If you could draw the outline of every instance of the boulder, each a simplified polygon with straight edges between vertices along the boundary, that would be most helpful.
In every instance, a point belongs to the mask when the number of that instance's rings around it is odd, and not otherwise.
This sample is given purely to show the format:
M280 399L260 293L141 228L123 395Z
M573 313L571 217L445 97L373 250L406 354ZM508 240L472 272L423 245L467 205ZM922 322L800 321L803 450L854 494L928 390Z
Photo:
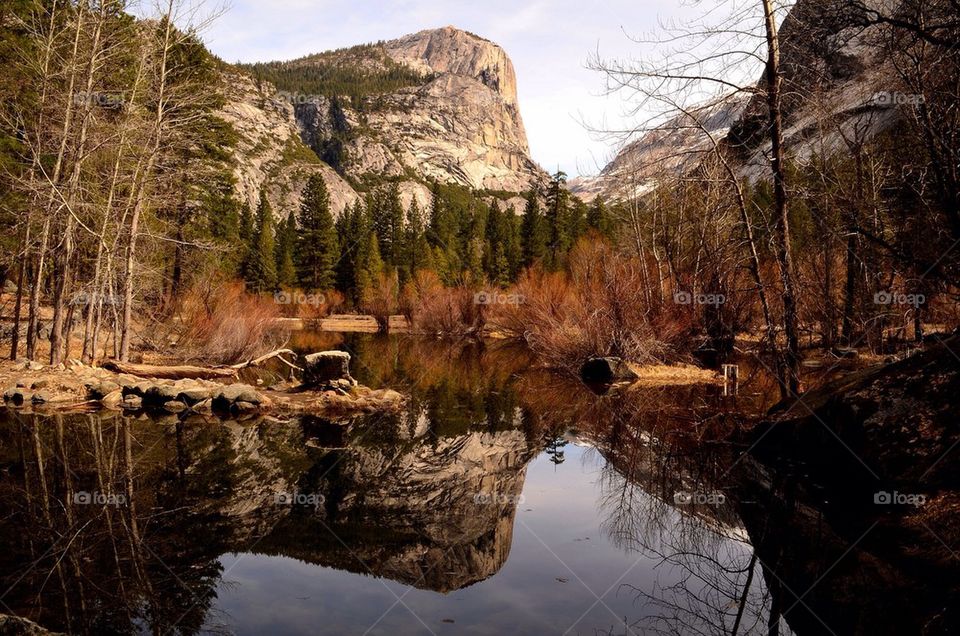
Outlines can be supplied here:
M3 397L5 402L11 402L16 405L21 405L25 400L25 396L24 389L22 388L13 387L5 391Z
M211 391L205 387L199 386L181 389L177 397L178 400L190 405L196 404L205 401L211 397Z
M188 407L185 403L178 400L168 400L163 405L163 409L168 412L173 413L179 413L187 409Z
M617 357L590 358L581 368L581 377L584 382L596 384L610 384L618 382L635 380L639 377L629 366L625 361Z
M104 380L99 382L92 382L87 384L87 388L90 399L100 400L111 393L121 388L120 385L115 382L108 380Z
M107 408L115 408L121 404L124 400L121 390L119 388L102 397L100 401L103 406ZM130 399L137 399L139 408L140 399L132 395Z
M350 363L351 357L349 353L342 351L325 351L315 353L305 356L304 363L303 382L305 386L313 388L340 385L340 381L346 381L352 386L357 384L350 374Z
M212 407L217 410L222 411L230 410L231 406L238 403L246 403L258 408L268 402L267 399L255 389L249 385L236 383L226 386L221 389L212 392Z
M120 404L121 408L131 410L138 410L142 408L142 398L139 396L131 394L126 394L123 398L122 402Z

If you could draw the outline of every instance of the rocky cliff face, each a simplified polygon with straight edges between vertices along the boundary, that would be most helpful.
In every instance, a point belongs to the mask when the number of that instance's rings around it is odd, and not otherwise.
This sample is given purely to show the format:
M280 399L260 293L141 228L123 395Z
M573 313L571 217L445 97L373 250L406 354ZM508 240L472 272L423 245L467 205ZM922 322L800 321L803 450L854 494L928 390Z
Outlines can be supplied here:
M419 32L385 43L319 54L288 63L298 67L320 66L365 69L371 73L387 71L399 65L423 79L418 85L364 95L357 104L345 98L334 105L328 96L279 90L268 82L256 82L243 69L228 70L226 104L219 115L233 125L241 138L234 154L238 197L254 208L264 188L278 217L299 207L300 193L310 174L322 173L329 190L335 216L359 199L355 185L365 189L389 179L399 180L404 206L414 199L423 207L430 203L429 181L451 182L473 188L519 193L546 181L547 175L529 156L529 148L518 105L516 76L509 57L501 47L480 37L452 27ZM337 162L329 158L330 144L338 143ZM319 159L327 158L335 167Z
M361 182L407 174L426 181L453 182L473 188L522 192L547 176L532 160L518 106L515 71L506 53L496 44L452 27L421 32L379 45L372 50L429 78L424 85L404 88L390 93L364 97L359 108L343 107L347 142L345 173ZM301 96L295 110L304 140L318 151L335 136L338 124L329 100L321 96Z
M574 179L570 183L571 191L583 199L589 201L601 195L608 199L620 200L641 196L656 186L658 179L683 174L697 165L706 153L712 151L715 142L720 143L743 114L749 98L734 96L702 107L691 109L689 113L676 117L625 146L598 176Z
M249 76L242 72L230 71L226 78L226 101L218 116L231 123L238 135L238 142L234 152L234 173L237 199L256 210L261 190L265 189L273 210L280 216L299 208L300 194L309 176L318 173L322 175L329 190L332 210L336 216L360 197L354 189L328 165L319 160L301 139L294 115L293 106L287 101L277 98L271 86L266 90L259 88Z
M849 141L863 142L897 124L900 116L895 74L878 47L879 27L857 27L857 16L828 0L799 0L780 29L784 87L783 108L785 129L784 137L788 153L800 162L817 153L841 151ZM575 192L588 199L601 194L609 198L621 199L647 192L656 182L655 173L681 173L694 168L713 146L708 134L685 125L689 118L683 115L645 134L626 146L598 176L572 183ZM742 177L765 178L770 169L767 158L771 142L766 135L766 103L763 93L748 97L734 97L693 110L713 137L734 150ZM899 4L899 0L869 0L866 4L882 10Z
M233 487L227 498L216 503L216 512L230 521L232 542L242 546L259 536L258 550L337 568L374 574L422 588L447 593L488 578L501 569L509 554L517 500L523 488L527 464L540 450L519 430L470 433L430 440L432 429L425 413L421 413L411 430L401 432L391 445L342 444L344 440L309 438L305 448L301 426L271 423L269 434L259 428L230 423L225 426L234 460L230 465ZM321 494L324 502L311 510L274 504L275 493ZM353 424L336 429L346 438L364 439L369 431L353 430ZM332 529L344 543L324 540ZM364 426L380 425L364 419ZM329 433L330 424L319 427Z

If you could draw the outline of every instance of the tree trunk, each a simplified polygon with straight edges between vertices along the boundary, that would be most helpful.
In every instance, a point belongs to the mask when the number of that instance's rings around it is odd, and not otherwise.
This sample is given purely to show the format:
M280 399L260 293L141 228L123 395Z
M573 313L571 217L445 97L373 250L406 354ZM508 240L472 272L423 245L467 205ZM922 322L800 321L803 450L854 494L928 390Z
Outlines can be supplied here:
M785 160L781 103L781 80L779 40L773 0L763 0L768 55L766 73L768 111L772 144L771 165L773 177L775 205L775 250L780 271L783 299L783 321L787 345L780 358L780 374L781 394L785 397L798 394L800 389L799 374L799 341L797 319L797 304L794 286L795 277L790 243L789 213L784 161Z

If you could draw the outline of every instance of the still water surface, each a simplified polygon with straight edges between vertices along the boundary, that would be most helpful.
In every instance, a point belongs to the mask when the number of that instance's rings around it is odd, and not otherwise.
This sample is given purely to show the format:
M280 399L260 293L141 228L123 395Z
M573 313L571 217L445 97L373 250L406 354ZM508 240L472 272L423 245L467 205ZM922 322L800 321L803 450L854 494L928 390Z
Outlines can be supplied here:
M721 439L739 420L760 412L776 390L762 370L746 368L738 396L724 396L719 387L646 387L597 395L578 384L533 369L523 350L394 338L299 334L293 345L307 352L338 346L354 353L354 373L362 383L406 391L412 398L404 412L331 422L320 418L221 420L214 417L93 414L53 417L8 412L0 417L0 536L6 548L0 558L0 596L5 612L25 616L51 629L74 633L393 634L522 634L767 633L771 622L784 634L841 633L849 609L831 601L830 585L801 602L784 602L791 587L828 570L814 555L799 561L795 555L845 550L850 538L810 546L807 531L783 532L797 523L770 495L770 475Z

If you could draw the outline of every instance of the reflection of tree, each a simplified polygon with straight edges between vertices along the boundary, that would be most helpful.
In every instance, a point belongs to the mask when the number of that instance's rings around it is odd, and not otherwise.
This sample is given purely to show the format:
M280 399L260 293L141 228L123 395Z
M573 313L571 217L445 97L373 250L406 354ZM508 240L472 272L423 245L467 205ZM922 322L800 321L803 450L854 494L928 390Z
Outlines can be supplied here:
M649 618L642 621L645 631L669 634L747 634L767 631L772 603L761 576L757 576L757 561L750 546L740 540L743 535L734 505L728 500L721 505L695 503L678 506L676 493L722 494L730 458L706 438L716 414L705 408L703 419L698 419L692 394L680 402L665 400L661 390L639 391L621 400L625 408L606 410L604 420L585 427L579 434L597 448L604 461L600 479L600 508L604 515L602 530L614 544L628 552L659 561L657 584L650 590L624 583L624 592L635 594Z
M166 473L176 475L178 448L167 448L168 431L150 422L140 422L117 415L45 418L16 414L11 422L0 427L0 448L18 449L16 459L3 455L3 464L14 478L0 481L0 503L10 513L0 520L0 533L4 546L0 585L7 592L2 602L45 626L75 633L127 633L135 623L154 633L166 632L176 624L178 633L196 633L203 627L220 573L215 525L209 518L189 512L189 498L158 514L157 504L162 495ZM83 503L88 492L108 499L127 498L120 505ZM200 437L210 437L211 427L195 428ZM190 541L177 542L175 536L190 536Z
M545 449L546 454L550 457L550 461L557 466L565 461L565 453L564 448L568 443L562 438L553 438L547 442Z

